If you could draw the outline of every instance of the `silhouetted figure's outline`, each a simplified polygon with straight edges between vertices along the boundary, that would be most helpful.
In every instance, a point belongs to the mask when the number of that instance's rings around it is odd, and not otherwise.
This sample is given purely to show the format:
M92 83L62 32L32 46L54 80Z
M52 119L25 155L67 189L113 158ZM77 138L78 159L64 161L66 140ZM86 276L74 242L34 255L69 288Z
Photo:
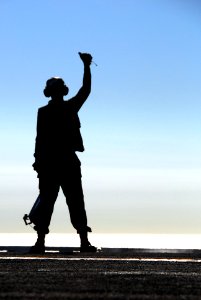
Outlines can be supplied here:
M35 161L33 165L34 169L38 172L40 194L29 215L30 223L35 224L34 228L37 232L38 236L36 243L30 250L31 253L45 253L45 235L49 233L49 226L55 203L60 187L62 188L69 210L72 225L80 236L81 245L80 250L84 252L95 252L96 248L89 243L88 238L88 232L91 232L91 228L87 226L87 218L86 214L82 187L80 162L75 152L78 151L84 151L83 141L80 132L80 123L78 115L79 110L90 94L91 88L91 76L90 65L92 61L92 56L87 53L79 53L80 57L84 64L84 69L83 84L76 96L66 101L62 98L68 94L68 88L62 79L57 77L50 78L46 83L44 91L44 95L52 98L46 106L39 108L37 122L37 131L35 149Z

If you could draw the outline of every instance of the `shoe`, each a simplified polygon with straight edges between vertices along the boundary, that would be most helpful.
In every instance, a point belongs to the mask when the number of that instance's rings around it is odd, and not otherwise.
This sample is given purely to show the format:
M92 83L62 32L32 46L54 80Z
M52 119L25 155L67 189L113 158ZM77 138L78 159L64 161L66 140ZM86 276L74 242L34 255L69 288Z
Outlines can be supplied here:
M85 245L81 245L80 250L80 252L84 253L82 252L88 253L86 252L90 253L94 253L97 252L97 248L96 247L91 245L92 244L89 244Z
M42 245L36 243L35 245L30 248L29 253L30 254L45 254L45 245L42 244Z

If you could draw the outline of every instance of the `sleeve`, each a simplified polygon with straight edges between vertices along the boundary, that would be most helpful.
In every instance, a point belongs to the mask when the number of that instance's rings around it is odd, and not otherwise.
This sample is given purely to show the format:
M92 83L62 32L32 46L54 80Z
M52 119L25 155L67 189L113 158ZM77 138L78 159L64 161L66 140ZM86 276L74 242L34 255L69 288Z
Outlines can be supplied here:
M90 66L86 65L84 67L84 71L83 82L82 86L76 95L68 101L74 109L77 113L78 112L88 97L91 91L91 75Z
M40 125L40 109L38 110L37 119L36 133L35 146L35 151L34 153L35 161L32 166L33 166L34 170L38 172L39 167L40 147L40 135L39 131Z

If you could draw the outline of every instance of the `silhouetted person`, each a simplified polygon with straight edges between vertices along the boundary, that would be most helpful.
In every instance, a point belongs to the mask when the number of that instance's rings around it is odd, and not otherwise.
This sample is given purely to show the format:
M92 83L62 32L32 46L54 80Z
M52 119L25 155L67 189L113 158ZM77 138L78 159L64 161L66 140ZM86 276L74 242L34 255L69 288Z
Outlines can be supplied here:
M82 188L80 162L75 152L78 151L83 152L84 148L82 138L80 132L80 123L78 115L79 110L90 94L91 88L91 77L90 66L92 59L92 55L85 53L79 53L80 57L84 64L84 69L83 84L76 96L66 101L62 98L68 94L68 88L61 78L53 77L46 82L46 86L44 90L44 95L52 98L46 106L39 108L38 112L37 127L37 132L35 148L35 163L32 165L38 174L39 180L39 189L40 191L38 207L35 211L36 217L33 221L35 230L37 231L38 237L36 243L29 251L33 253L45 253L45 236L49 231L49 226L54 207L55 202L57 198L60 187L61 187L66 198L66 202L68 206L72 225L80 236L80 243L81 241L80 251L96 252L96 248L89 243L88 238L88 232L91 232L91 228L87 226L87 219Z

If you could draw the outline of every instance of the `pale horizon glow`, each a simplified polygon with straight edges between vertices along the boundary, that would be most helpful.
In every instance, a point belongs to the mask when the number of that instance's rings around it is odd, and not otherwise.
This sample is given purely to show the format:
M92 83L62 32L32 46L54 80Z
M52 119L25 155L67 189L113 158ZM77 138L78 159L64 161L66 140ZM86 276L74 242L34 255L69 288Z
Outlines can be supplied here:
M124 233L122 234L91 234L90 237L91 242L99 248L116 248L149 249L201 249L201 234L130 234ZM0 233L0 247L11 246L29 247L34 243L35 239L35 235L26 233ZM78 234L70 234L52 233L46 237L46 247L80 247Z

